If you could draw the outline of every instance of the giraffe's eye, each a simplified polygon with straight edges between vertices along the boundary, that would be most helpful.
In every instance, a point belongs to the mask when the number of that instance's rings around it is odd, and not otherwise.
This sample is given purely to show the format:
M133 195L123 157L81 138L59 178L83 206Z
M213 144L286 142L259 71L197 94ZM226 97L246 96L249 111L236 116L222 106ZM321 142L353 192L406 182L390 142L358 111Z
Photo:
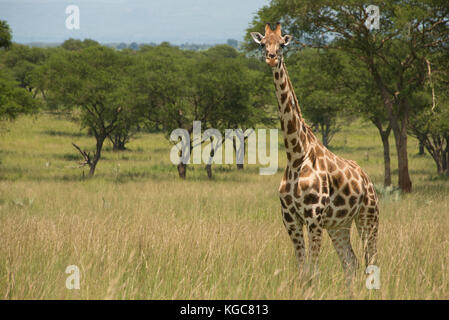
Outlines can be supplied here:
M286 46L285 45L284 43L281 43L280 46L282 49Z
M260 47L263 48L265 47L265 44L264 43L260 43Z

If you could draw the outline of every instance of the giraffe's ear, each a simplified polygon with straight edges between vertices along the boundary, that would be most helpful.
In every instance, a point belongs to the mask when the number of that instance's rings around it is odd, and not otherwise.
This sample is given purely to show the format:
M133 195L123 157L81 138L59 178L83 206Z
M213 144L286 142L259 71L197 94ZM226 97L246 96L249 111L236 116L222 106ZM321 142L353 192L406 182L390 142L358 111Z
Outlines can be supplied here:
M284 46L287 46L291 41L293 37L290 35L285 35L283 38L284 42Z
M255 42L259 44L260 44L263 38L263 36L258 32L251 32L251 35Z

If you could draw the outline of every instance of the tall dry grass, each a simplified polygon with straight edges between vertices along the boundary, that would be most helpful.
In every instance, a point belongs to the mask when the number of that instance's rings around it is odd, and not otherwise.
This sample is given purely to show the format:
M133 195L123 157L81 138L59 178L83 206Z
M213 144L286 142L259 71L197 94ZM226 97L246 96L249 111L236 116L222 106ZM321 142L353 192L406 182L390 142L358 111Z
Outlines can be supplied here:
M351 293L346 289L342 269L329 239L325 236L320 258L320 275L311 285L300 282L292 245L282 224L277 193L281 173L273 176L259 176L255 166L238 173L232 166L224 166L215 172L215 180L208 182L202 166L189 171L187 181L177 180L175 168L168 162L169 147L161 135L142 135L130 144L130 151L118 154L106 150L104 159L99 163L98 177L83 181L81 171L69 167L76 162L76 152L70 145L71 140L86 146L94 143L70 123L52 116L41 116L37 118L23 117L0 135L0 297L6 299L314 299L449 299L448 267L449 263L449 181L436 178L432 161L427 157L413 156L417 149L412 139L410 167L416 190L410 195L382 196L379 241L379 265L381 269L381 290L366 290L362 267ZM379 185L382 181L382 153L376 131L359 124L354 124L339 134L332 143L336 153L358 161ZM81 290L68 290L65 285L68 275L64 271L69 264L79 266L81 273ZM362 251L357 233L353 230L352 243L361 263Z

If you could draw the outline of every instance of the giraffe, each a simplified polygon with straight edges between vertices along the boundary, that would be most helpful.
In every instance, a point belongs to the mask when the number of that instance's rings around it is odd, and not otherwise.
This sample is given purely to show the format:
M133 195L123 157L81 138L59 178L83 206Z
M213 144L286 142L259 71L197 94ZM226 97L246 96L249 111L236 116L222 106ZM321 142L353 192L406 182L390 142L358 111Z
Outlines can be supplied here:
M250 33L255 42L259 44L265 54L266 62L272 69L278 104L279 117L287 156L287 165L279 188L279 192L283 222L293 244L300 271L310 271L317 272L318 257L322 242L323 228L327 231L341 262L346 277L352 279L358 267L358 262L351 245L350 234L353 220L363 243L366 268L377 263L377 240L379 215L377 194L369 177L355 161L343 159L330 151L317 139L312 130L305 122L285 65L282 51L291 41L292 37L288 35L282 36L280 23L277 23L276 29L272 30L270 25L266 23L264 36L257 32ZM308 253L307 260L305 253L304 226L308 232Z

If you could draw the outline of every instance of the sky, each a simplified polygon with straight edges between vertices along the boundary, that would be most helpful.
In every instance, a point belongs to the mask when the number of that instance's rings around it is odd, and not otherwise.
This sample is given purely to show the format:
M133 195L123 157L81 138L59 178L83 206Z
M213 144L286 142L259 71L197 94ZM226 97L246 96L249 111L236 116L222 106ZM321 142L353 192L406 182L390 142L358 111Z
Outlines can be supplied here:
M83 39L88 38L96 40L103 43L108 42L157 42L167 41L175 44L188 43L210 44L223 43L228 39L243 40L244 33L258 9L265 5L269 4L270 0L0 0L0 20L7 20L13 32L13 41L21 43L38 42L61 42L69 38ZM79 30L70 30L66 28L66 20L68 16L65 9L70 5L75 5L79 8L80 26Z

